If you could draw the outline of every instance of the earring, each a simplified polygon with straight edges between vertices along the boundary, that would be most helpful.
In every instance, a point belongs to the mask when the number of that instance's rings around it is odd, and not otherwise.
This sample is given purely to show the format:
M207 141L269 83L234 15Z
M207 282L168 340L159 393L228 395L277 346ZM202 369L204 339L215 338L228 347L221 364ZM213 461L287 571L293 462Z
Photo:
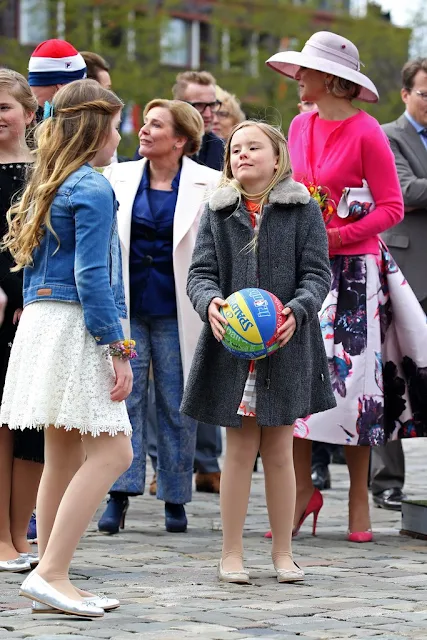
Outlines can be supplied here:
M172 149L175 151L176 149L177 151L177 149L176 145L173 145Z
M324 83L325 85L327 95L328 94L330 94L330 88L326 79Z

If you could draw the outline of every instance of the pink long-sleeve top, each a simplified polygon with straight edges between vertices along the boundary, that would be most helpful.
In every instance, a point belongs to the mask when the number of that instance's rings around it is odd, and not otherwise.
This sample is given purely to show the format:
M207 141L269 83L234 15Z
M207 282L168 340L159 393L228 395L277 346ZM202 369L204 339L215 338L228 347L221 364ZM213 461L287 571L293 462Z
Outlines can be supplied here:
M363 111L342 121L322 120L317 111L299 114L290 125L288 140L294 179L307 185L321 186L328 195L328 202L332 205L333 213L327 223L327 229L339 227L342 247L331 250L331 255L345 255L378 254L378 235L402 220L404 213L403 199L395 165L394 157L385 134L376 120ZM336 210L344 188L361 187L363 178L367 182L375 202L375 208L363 218L353 222L338 217Z

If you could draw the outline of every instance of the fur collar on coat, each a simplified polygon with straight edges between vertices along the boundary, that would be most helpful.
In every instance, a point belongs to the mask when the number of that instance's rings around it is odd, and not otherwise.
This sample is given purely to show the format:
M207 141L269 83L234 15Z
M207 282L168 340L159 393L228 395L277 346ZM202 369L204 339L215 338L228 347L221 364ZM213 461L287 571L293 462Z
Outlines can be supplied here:
M287 205L292 204L296 205L301 204L307 204L310 200L310 195L306 187L302 184L295 181L289 177L278 183L270 193L269 204ZM212 211L217 211L226 210L237 205L239 198L239 193L233 186L229 185L215 190L209 200L209 206Z

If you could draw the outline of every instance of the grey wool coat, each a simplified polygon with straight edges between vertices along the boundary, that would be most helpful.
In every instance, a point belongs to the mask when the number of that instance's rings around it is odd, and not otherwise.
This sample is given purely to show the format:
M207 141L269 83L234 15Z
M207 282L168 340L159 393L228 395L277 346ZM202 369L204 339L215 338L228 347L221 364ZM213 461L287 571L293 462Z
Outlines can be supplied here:
M205 324L200 337L184 393L181 412L205 423L235 427L241 426L242 417L238 414L250 363L231 354L214 337L208 321L208 306L214 297L226 298L235 291L248 287L260 287L276 295L284 305L292 308L296 321L296 332L287 344L270 356L256 362L256 412L258 426L277 426L293 424L297 418L329 409L336 405L330 382L327 360L317 315L329 290L331 282L326 231L319 207L302 185L287 177L272 190L268 203L264 208L259 230L257 251L246 248L255 235L244 204L238 205L238 192L231 186L220 188L212 194L201 221L187 281L187 292L194 307Z

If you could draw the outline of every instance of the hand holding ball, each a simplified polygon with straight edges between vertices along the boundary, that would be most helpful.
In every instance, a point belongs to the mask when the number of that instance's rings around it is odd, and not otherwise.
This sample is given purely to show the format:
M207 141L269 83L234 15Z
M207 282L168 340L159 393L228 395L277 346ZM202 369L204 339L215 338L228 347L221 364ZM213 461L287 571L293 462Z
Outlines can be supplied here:
M284 309L283 305L277 297L263 289L255 288L247 288L232 294L225 301L219 298L212 300L208 311L209 319L215 338L222 342L223 346L235 356L246 359L260 359L272 354L292 337L295 330L295 320L290 308Z

